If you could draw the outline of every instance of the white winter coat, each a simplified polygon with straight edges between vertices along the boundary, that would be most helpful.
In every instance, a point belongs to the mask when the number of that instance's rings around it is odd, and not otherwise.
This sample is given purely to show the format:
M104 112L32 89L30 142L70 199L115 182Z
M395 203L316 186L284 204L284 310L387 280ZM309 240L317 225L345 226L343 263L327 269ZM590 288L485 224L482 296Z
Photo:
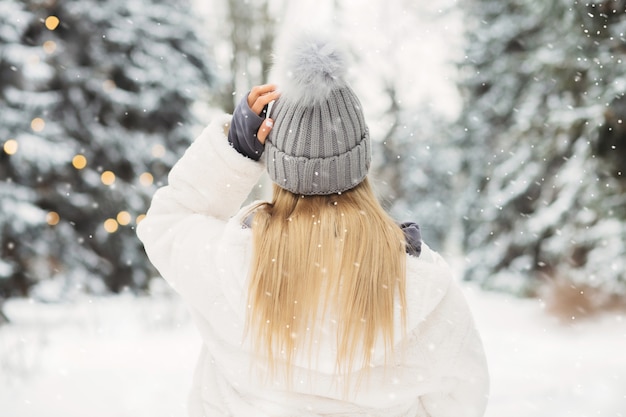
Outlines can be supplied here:
M241 155L228 144L226 135L231 116L223 115L207 127L173 168L169 176L169 184L156 192L146 217L138 226L137 232L152 263L187 303L204 342L195 373L189 407L191 416L275 417L284 416L353 416L472 417L483 416L488 392L488 377L483 348L462 293L452 279L449 268L439 255L424 245L419 258L407 256L407 296L408 328L406 340L398 340L396 357L401 358L398 366L385 368L381 357L370 371L370 379L346 400L334 374L333 340L320 340L320 358L309 368L308 361L294 367L295 383L289 389L281 382L267 385L250 375L252 359L248 344L242 337L246 308L246 283L251 256L251 230L242 226L243 212L240 207L263 172L263 165Z

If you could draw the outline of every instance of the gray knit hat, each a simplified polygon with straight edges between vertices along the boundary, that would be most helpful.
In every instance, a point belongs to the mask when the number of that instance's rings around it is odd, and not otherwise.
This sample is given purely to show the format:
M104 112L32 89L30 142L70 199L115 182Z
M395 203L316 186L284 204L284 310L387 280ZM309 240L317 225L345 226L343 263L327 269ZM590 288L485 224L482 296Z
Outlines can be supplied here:
M345 80L346 60L336 44L318 35L302 35L288 48L283 56L278 56L274 70L281 96L274 104L270 115L275 122L265 145L264 158L270 178L279 186L296 194L307 195L323 195L342 192L355 187L366 177L370 164L370 154L369 133L358 98Z

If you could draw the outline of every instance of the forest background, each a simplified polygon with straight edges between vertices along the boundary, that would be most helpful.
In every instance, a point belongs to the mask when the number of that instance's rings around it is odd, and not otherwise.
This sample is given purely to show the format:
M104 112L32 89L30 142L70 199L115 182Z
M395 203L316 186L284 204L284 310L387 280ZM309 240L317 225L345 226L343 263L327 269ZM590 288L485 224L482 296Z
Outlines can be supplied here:
M329 0L293 2L282 0L251 1L67 0L0 0L0 335L0 369L13 381L43 361L37 340L47 334L39 324L53 307L64 321L87 304L132 299L175 328L187 322L145 256L134 230L173 163L216 112L231 111L252 85L266 82L274 51L300 27L331 28L349 47L352 63L349 78L363 103L373 140L372 178L383 202L399 221L417 221L428 244L453 261L461 279L489 301L493 290L521 303L533 303L562 326L609 315L623 343L626 333L622 319L626 301L626 125L626 69L626 1L448 0L438 2ZM91 329L104 329L116 314L97 314L106 324L81 323ZM250 198L266 197L269 183L264 179ZM608 390L616 401L626 401L623 391Z

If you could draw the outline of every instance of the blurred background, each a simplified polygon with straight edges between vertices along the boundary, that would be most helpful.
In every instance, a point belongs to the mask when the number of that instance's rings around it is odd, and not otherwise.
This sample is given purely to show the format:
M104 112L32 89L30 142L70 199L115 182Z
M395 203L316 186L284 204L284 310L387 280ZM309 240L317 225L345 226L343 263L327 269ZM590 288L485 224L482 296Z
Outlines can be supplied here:
M349 78L363 104L372 135L374 160L371 176L383 202L397 220L419 222L426 242L453 263L484 339L492 376L492 393L487 417L556 416L626 416L626 142L626 0L444 0L437 2L410 0L263 0L0 0L0 415L10 417L42 416L182 416L200 341L183 306L150 265L134 232L155 190L166 182L167 171L216 112L230 112L253 85L267 82L274 49L303 27L330 28L348 44L352 62ZM270 189L263 179L250 198L262 198Z

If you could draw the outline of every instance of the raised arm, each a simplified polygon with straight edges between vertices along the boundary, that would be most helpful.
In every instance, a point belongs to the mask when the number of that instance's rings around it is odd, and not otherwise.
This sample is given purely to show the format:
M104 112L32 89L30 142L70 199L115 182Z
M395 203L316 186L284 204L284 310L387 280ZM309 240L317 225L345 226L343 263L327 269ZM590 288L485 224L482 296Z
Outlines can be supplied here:
M157 190L144 220L138 225L137 232L151 261L162 275L186 301L201 310L216 283L211 278L211 271L215 270L213 257L228 219L236 213L264 170L263 165L239 153L227 140L230 116L224 115L215 119L192 144L170 172L167 185Z

